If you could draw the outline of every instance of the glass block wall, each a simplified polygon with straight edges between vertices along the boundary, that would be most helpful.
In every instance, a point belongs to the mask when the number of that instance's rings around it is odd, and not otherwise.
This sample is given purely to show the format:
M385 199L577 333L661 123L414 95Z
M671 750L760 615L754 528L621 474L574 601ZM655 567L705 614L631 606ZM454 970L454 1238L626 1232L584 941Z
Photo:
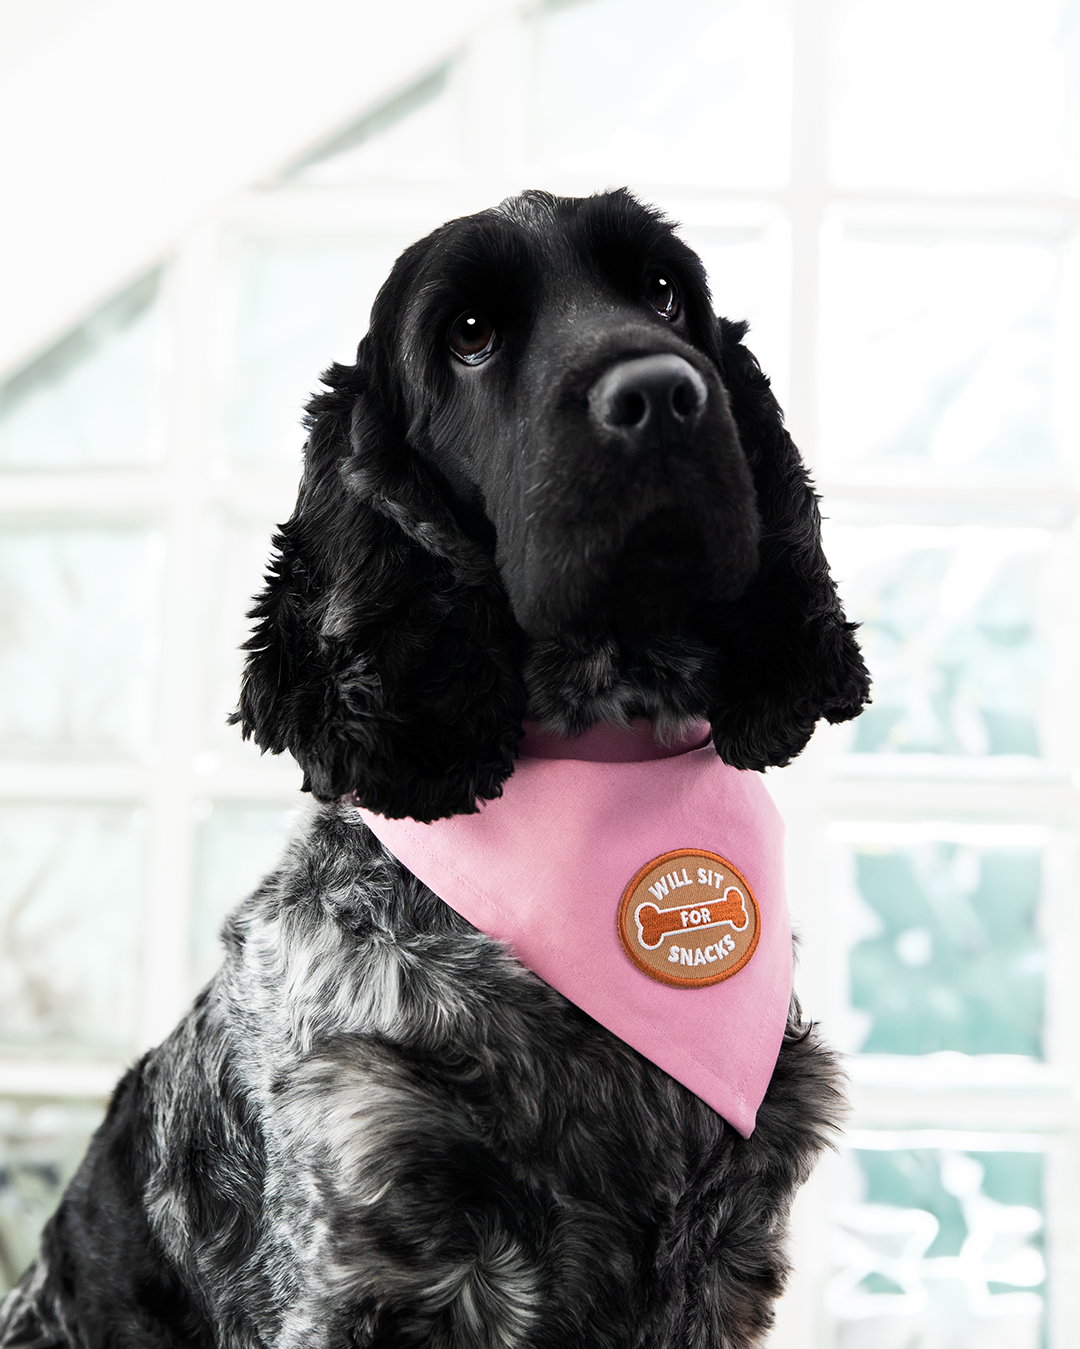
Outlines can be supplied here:
M915 1132L896 1135L850 1133L834 1213L836 1259L841 1268L828 1285L825 1299L842 1327L840 1342L861 1349L897 1349L909 1345L977 1344L981 1346L1039 1345L1042 1336L1046 1267L1044 1252L1044 1164L1038 1137Z
M750 342L772 379L824 497L828 550L875 676L874 703L854 726L822 729L797 764L767 776L788 823L790 881L803 1001L847 1059L853 1113L838 1155L825 1161L796 1204L792 1279L770 1349L1069 1349L1080 1340L1080 1078L1069 1004L1080 947L1080 751L1074 707L1077 660L1077 271L1080 0L669 0L662 13L644 0L566 0L529 6L485 25L461 51L179 240L172 256L0 387L0 1238L0 1277L17 1275L123 1064L163 1035L217 962L220 916L270 868L301 802L294 768L256 755L224 722L236 699L245 606L261 575L271 526L289 512L299 466L301 406L331 359L350 360L375 290L400 248L443 220L532 185L577 195L623 181L670 212L706 262L719 311L751 322Z

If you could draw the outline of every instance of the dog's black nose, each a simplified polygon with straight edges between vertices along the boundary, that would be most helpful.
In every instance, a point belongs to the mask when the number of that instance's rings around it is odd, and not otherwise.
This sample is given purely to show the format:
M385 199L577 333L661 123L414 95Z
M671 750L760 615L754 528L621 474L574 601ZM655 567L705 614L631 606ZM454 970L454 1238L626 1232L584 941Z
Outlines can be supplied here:
M594 384L588 395L590 418L609 437L613 434L633 450L685 439L701 419L707 403L707 387L701 375L682 357L669 353L624 360L612 367Z

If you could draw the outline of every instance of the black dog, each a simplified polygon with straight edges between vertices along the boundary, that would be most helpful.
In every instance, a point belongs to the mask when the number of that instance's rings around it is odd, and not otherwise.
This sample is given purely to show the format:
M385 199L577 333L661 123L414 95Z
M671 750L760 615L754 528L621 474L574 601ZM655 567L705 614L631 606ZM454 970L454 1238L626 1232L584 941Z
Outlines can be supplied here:
M718 753L739 769L787 763L819 720L854 717L868 694L867 677L820 550L817 503L741 325L713 318L701 263L662 219L623 191L577 200L533 192L447 225L405 252L379 295L354 367L333 366L312 405L303 485L260 600L238 718L264 749L293 752L321 806L265 884L228 919L226 963L176 1032L123 1079L87 1157L45 1233L40 1256L6 1305L4 1346L401 1347L573 1349L731 1349L759 1342L784 1279L783 1236L788 1205L822 1145L838 1104L833 1063L794 1008L772 1081L750 1138L519 965L422 886L369 834L351 803L424 820L472 811L510 776L526 716L571 735L598 721L646 717L668 732L707 716Z

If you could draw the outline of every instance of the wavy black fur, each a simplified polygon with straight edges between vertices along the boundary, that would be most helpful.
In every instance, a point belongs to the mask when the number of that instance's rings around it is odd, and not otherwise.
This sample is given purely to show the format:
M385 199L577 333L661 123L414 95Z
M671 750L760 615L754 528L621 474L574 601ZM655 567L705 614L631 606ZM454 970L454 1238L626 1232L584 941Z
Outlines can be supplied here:
M569 732L602 717L650 716L663 727L707 713L718 749L737 766L784 762L801 748L819 716L854 716L866 695L866 677L820 550L815 498L739 325L713 320L700 264L660 217L623 192L574 201L531 192L483 215L449 224L405 253L380 294L355 367L333 367L313 404L303 486L257 608L239 718L265 749L293 751L321 799L275 873L227 920L225 964L173 1035L128 1073L30 1268L0 1316L0 1345L56 1349L747 1349L765 1334L787 1270L782 1241L787 1210L838 1114L836 1067L794 1005L775 1071L750 1139L478 934L382 849L343 794L383 812L429 818L472 809L510 774L526 711ZM590 389L620 362L658 353L688 362L708 393L696 430L632 445L588 411ZM446 327L464 307L486 312L503 337L490 363L460 368L445 347ZM683 294L680 317L668 322L642 299L649 268L662 268Z

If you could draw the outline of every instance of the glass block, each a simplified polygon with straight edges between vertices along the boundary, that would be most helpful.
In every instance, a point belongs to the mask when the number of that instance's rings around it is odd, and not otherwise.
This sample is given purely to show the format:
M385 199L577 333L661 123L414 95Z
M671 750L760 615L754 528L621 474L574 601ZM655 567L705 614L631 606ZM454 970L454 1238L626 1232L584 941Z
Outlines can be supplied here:
M245 240L236 266L235 337L228 397L223 411L225 436L231 458L238 466L299 465L305 434L301 426L304 407L320 386L319 375L334 361L353 363L358 342L366 330L371 303L407 239L308 239Z
M988 479L1039 477L1052 472L1057 458L1054 359L1063 307L1063 251L1059 237L853 228L836 237L826 260L821 396L822 462L829 474L912 483L947 480L968 483L973 473Z
M855 190L911 190L937 193L1051 191L1064 188L1069 157L1069 116L1077 66L1075 0L909 0L901 6L886 0L839 0L835 7L834 68L835 91L830 121L829 162L835 184Z
M161 272L155 270L109 302L71 333L0 386L0 469L66 469L142 465L156 459L160 441L150 433L160 319L157 299Z
M124 1057L131 1050L136 1010L146 846L146 812L122 806L9 806L0 811L0 1052L109 1058Z
M1045 951L1038 929L1042 853L1034 848L976 846L950 841L926 839L906 845L864 843L849 849L854 904L848 929L859 936L848 951L850 1001L862 1036L850 1048L869 1053L915 1055L951 1050L967 1054L1012 1054L1042 1057Z
M857 754L922 753L959 756L1034 755L1040 754L1040 707L1047 655L1038 620L1049 536L1038 530L880 526L875 529L835 526L828 530L828 554L850 617L862 624L858 637L873 677L872 703L853 725L853 748Z
M451 67L444 66L364 117L323 145L287 176L289 182L304 186L339 187L373 181L400 180L437 181L451 177L460 164L460 112L457 90L451 78Z
M296 819L296 809L283 803L204 802L196 808L200 819L197 835L196 879L191 950L193 992L205 984L221 963L222 951L219 932L228 910L251 893L276 865Z
M148 754L154 735L154 686L160 651L160 601L165 536L158 530L126 528L57 528L11 527L0 538L0 683L6 695L0 705L0 753L11 755L127 756Z
M0 1292L6 1291L19 1277L35 1256L41 1230L55 1209L64 1190L83 1157L91 1135L104 1117L100 1103L71 1101L45 1103L31 1100L0 1099Z
M905 1148L903 1135L861 1135L854 1141L878 1146L856 1146L844 1152L841 1190L845 1196L834 1218L834 1257L839 1270L828 1287L827 1300L836 1322L836 1349L1041 1349L1046 1271L1043 1249L1043 1157L1037 1140L941 1135L931 1138L916 1134Z
M789 10L774 0L669 0L661 13L650 0L589 0L585 3L550 3L538 12L534 40L532 155L542 165L630 181L698 183L761 189L783 187L788 177L791 104L791 39ZM754 128L751 135L733 133L734 126Z

